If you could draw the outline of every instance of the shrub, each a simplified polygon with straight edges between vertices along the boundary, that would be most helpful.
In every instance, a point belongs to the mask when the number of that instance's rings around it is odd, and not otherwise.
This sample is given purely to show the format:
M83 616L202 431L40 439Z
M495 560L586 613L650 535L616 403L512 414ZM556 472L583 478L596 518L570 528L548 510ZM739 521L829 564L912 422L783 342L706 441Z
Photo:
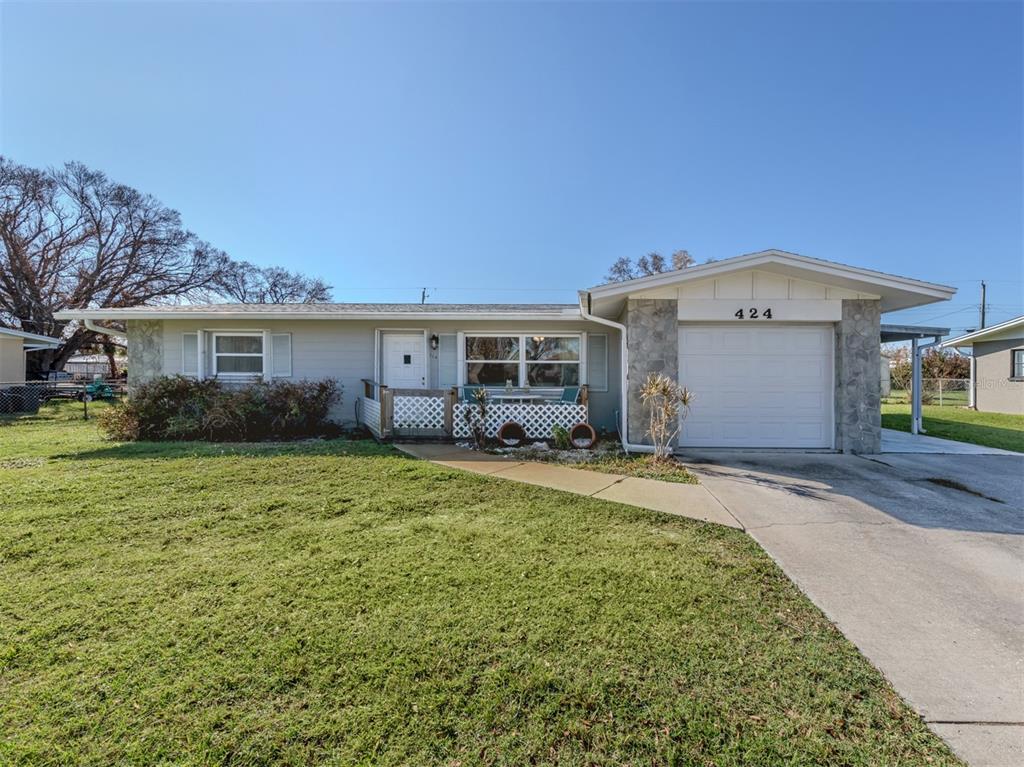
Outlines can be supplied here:
M650 373L640 389L641 401L648 411L649 419L649 427L647 433L654 445L654 455L656 460L666 460L670 458L672 450L671 443L680 429L682 420L688 415L693 397L689 390L663 374Z
M109 437L120 440L185 440L246 441L294 439L326 434L337 435L337 427L327 420L330 408L341 400L341 393L335 381L277 381L256 383L242 387L228 387L216 379L196 380L181 376L160 377L139 387L125 403L108 409L101 414L99 423Z
M570 450L573 446L569 431L563 426L559 424L553 424L551 432L553 445L556 449L563 450Z

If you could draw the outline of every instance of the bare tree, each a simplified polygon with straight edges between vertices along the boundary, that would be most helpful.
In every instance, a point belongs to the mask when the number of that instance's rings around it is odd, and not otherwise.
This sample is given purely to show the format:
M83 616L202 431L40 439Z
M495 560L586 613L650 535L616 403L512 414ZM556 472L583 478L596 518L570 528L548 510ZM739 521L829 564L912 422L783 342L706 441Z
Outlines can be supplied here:
M248 262L232 262L232 263L218 274L211 286L218 295L243 303L321 303L331 301L331 287L319 278L313 278L278 267L258 267Z
M322 281L275 267L259 268L245 262L232 262L226 255L183 228L179 214L153 198L78 163L67 163L63 168L43 170L26 167L0 155L0 323L30 332L63 338L59 348L35 352L29 356L29 375L58 369L83 346L111 341L110 336L93 332L78 324L54 319L55 311L96 307L128 307L165 302L184 301L218 296L243 301L281 303L330 301L330 287Z
M664 257L659 252L652 252L634 261L627 257L621 257L613 263L605 277L606 282L620 282L661 273L668 271L668 266ZM695 263L695 259L685 250L678 250L673 253L671 261L671 270L677 270L687 268Z
M685 250L681 249L674 252L672 256L672 266L673 270L679 270L687 268L691 266L695 263L695 259Z
M30 355L31 373L60 368L82 345L95 341L98 334L53 318L57 310L98 306L123 307L186 298L209 285L214 276L228 263L227 256L182 227L179 214L148 195L110 180L105 174L71 162L59 170L36 170L0 157L0 322L31 332L63 338L62 346Z

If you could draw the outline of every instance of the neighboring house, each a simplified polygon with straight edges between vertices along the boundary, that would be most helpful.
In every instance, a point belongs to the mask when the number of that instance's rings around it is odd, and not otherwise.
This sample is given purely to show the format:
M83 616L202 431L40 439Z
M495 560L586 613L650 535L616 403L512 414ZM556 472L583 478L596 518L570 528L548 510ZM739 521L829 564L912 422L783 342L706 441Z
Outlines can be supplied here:
M77 379L91 379L96 376L109 377L110 373L110 361L106 354L81 354L69 357L62 368L64 372ZM117 356L114 361L119 371L125 364L125 357Z
M978 411L1024 414L1024 315L1001 323L943 342L942 347L968 348L972 349L971 382L971 403Z
M694 403L679 440L682 447L798 447L870 453L880 450L880 314L949 299L953 288L778 251L770 250L625 282L603 285L580 292L578 305L422 305L418 304L194 305L64 311L59 319L127 322L129 385L166 373L244 381L256 378L337 379L345 388L345 405L337 418L356 418L380 434L433 433L465 436L472 386L488 387L492 395L492 433L505 417L525 424L532 437L550 437L550 424L586 418L598 428L618 429L629 445L648 442L639 389L649 372L663 372L694 391Z
M24 382L26 369L26 354L31 351L47 348L56 348L61 343L58 339L3 327L0 327L0 384Z

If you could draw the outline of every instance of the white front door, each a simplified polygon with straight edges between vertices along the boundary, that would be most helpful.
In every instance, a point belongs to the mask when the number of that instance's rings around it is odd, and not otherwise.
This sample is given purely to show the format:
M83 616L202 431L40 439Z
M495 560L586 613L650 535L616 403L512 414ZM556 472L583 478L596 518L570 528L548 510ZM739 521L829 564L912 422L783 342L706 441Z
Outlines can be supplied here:
M382 383L393 389L420 389L426 387L426 365L423 334L401 334L385 333L382 337Z
M682 324L679 331L680 382L695 394L690 414L683 422L679 442L680 446L723 447L779 447L828 448L833 446L833 327L818 325L754 325L752 320L721 325Z

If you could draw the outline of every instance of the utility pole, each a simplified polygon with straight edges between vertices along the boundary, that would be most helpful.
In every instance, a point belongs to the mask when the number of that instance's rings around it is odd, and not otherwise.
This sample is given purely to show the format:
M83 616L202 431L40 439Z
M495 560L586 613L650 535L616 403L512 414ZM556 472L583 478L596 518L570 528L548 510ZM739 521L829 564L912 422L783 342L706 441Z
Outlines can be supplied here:
M984 329L986 326L986 284L983 279L981 282L981 293L980 316L980 329Z

